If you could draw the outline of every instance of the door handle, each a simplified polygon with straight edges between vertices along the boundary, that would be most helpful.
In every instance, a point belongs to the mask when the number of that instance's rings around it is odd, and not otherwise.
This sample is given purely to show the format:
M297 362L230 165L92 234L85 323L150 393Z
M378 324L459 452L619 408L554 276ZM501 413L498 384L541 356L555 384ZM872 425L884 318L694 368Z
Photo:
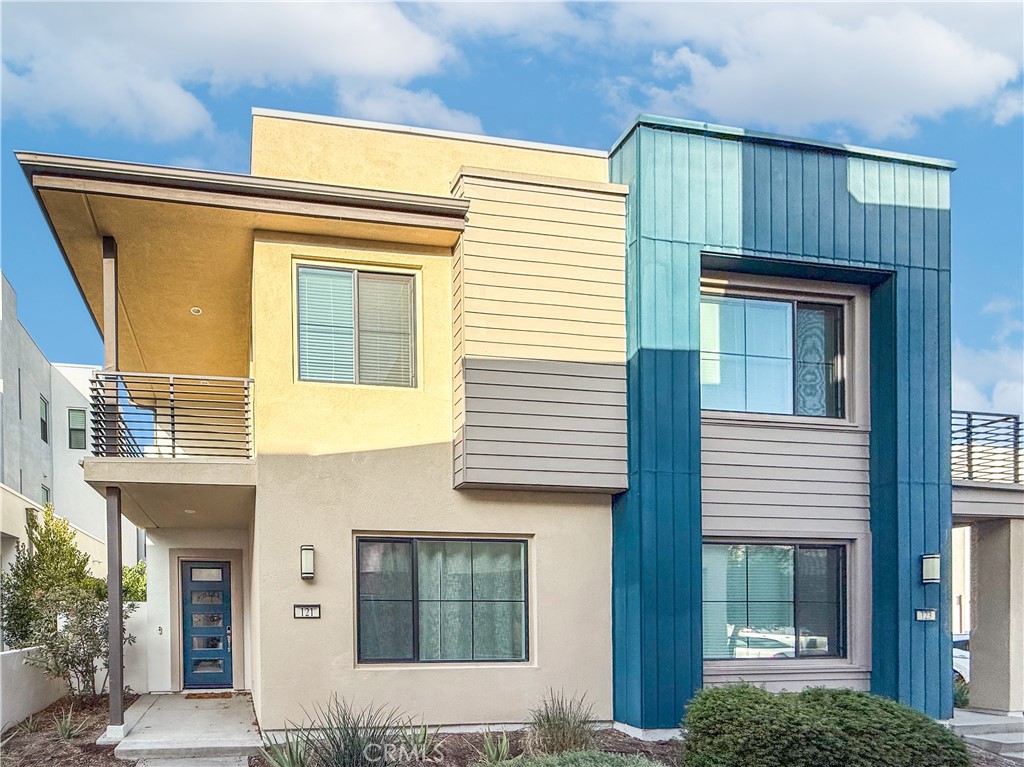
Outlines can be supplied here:
M230 652L231 650L231 646L232 630L229 625L226 630L226 639L227 651Z

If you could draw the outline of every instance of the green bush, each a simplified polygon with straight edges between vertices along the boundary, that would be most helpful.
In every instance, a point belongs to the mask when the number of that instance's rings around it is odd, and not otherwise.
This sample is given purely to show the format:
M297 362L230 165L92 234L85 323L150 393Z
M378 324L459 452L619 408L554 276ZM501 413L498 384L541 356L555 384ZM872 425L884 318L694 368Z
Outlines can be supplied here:
M131 602L145 602L147 597L147 577L146 560L138 560L135 566L123 566L122 571L122 591L124 600Z
M855 691L814 688L798 693L774 694L748 684L701 690L688 707L682 726L685 767L871 767L970 767L964 743L926 715L888 699Z
M660 763L655 762L638 755L626 755L595 751L571 751L558 754L542 756L520 758L515 763L515 767L660 767Z
M957 675L953 682L954 700L954 707L959 708L965 708L970 704L969 691L969 684Z
M549 690L537 708L531 710L528 734L528 742L531 749L544 754L557 754L570 751L585 752L593 747L595 730L592 704L587 704L585 695L578 698L568 696L562 691Z
M98 669L107 667L109 657L107 619L106 583L88 573L89 556L76 547L74 529L47 504L40 519L30 514L26 526L29 545L18 544L15 558L6 572L0 573L0 612L6 644L13 648L36 647L26 661L42 669L51 677L65 679L72 694L90 695L103 690L106 680L96 689L95 679ZM134 604L125 604L122 615L126 619L135 608ZM136 639L125 633L123 642L130 645Z

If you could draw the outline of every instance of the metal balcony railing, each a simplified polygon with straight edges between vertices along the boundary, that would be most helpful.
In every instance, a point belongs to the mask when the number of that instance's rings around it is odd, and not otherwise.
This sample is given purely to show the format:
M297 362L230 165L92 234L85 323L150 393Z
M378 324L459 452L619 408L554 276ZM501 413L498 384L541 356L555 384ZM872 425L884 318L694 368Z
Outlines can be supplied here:
M952 411L951 467L953 480L964 480L988 482L1021 483L1022 446L1022 418L1015 415L959 411Z
M168 458L252 457L251 379L204 376L117 372L98 372L91 382L93 454L101 457Z

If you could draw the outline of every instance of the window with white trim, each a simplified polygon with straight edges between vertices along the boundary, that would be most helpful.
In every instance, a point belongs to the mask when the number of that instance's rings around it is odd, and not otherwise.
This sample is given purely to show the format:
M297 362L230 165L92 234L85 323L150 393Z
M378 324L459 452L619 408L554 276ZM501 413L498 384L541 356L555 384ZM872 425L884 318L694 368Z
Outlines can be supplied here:
M846 656L846 549L844 545L822 544L704 543L702 553L703 656L705 660L742 659L772 659Z
M412 387L416 385L415 322L415 279L412 275L318 266L299 266L297 274L298 323L298 374L299 380L384 386Z
M843 351L843 307L838 304L703 294L700 307L701 337L700 372L702 409L712 410L841 418L845 416L845 397Z

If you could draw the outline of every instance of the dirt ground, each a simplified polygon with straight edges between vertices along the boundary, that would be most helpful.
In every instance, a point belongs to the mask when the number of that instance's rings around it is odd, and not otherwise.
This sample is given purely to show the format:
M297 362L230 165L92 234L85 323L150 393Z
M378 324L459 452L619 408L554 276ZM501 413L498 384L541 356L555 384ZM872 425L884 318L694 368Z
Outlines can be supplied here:
M107 717L107 700L105 696L74 700L75 720L87 720L88 725L81 735L69 741L61 741L56 734L52 717L65 713L73 701L67 697L32 717L36 727L31 733L17 727L8 732L7 736L13 736L0 753L3 767L131 767L131 762L115 759L113 746L97 746L95 742L105 728ZM636 740L616 730L609 729L598 732L598 746L603 751L627 754L639 754L670 767L678 767L679 743L674 741L651 742ZM440 748L444 755L441 767L474 767L478 764L483 747L483 734L442 734ZM1016 767L1017 763L968 746L974 767ZM513 732L509 734L512 757L523 753L525 735L521 732ZM250 767L270 767L261 757L250 757ZM130 704L138 696L126 696L126 704Z
M94 696L75 700L64 698L33 717L34 731L28 733L23 727L25 723L8 731L5 737L14 736L2 748L3 767L120 767L127 767L129 763L115 758L113 754L114 746L98 746L95 742L105 729L108 715L107 696ZM53 718L64 714L73 705L75 721L87 721L88 725L81 735L69 741L60 740L57 736ZM138 697L129 695L126 699L126 707Z

